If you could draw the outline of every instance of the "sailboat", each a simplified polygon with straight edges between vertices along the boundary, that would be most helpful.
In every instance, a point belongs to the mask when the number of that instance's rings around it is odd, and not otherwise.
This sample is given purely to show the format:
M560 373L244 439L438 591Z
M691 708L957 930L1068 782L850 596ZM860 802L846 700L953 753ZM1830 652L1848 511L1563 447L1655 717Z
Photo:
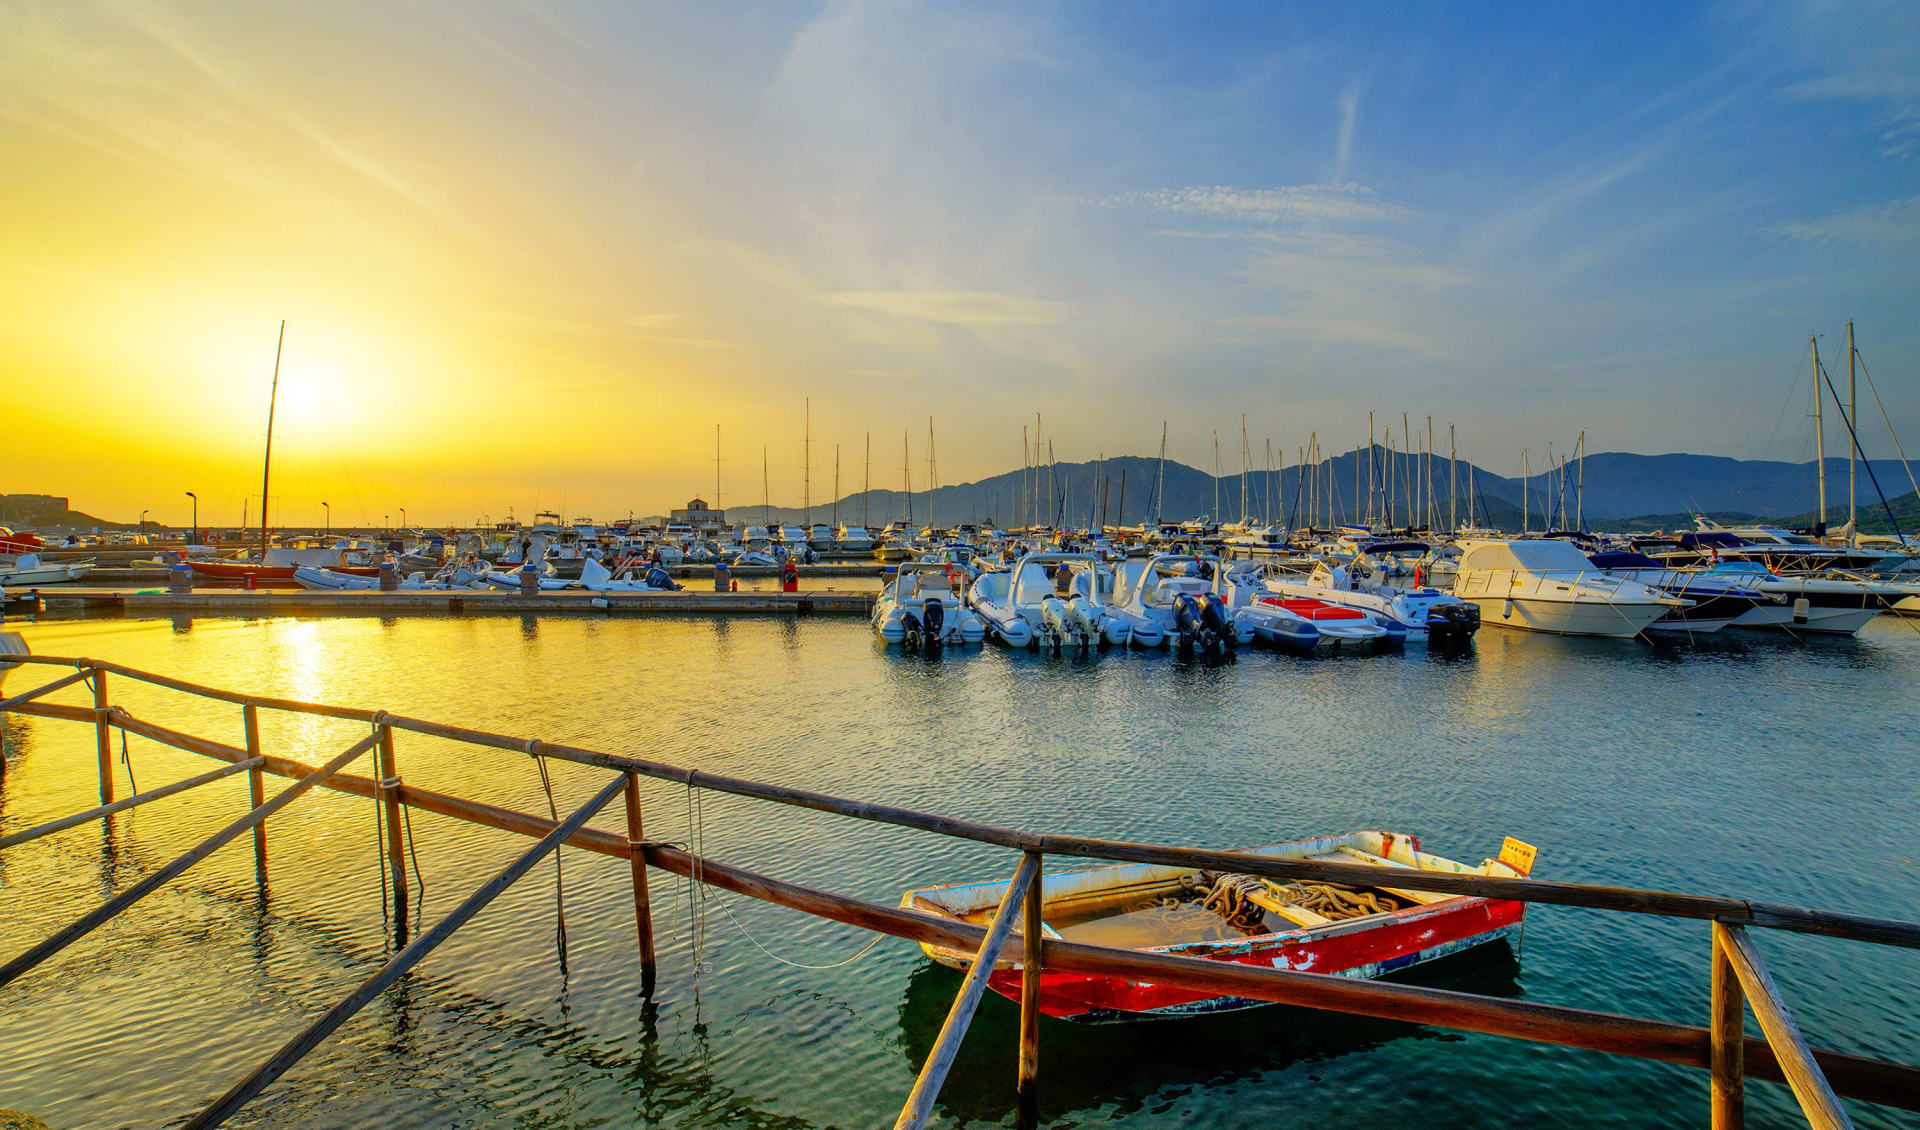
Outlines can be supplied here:
M257 560L189 560L189 565L198 581L242 584L248 587L300 587L294 573L301 567L326 568L346 575L379 576L379 566L363 552L354 561L338 546L324 546L295 549L270 545L269 522L269 497L273 429L277 404L277 386L283 351L286 324L283 319L279 330L271 385L263 468L261 520Z

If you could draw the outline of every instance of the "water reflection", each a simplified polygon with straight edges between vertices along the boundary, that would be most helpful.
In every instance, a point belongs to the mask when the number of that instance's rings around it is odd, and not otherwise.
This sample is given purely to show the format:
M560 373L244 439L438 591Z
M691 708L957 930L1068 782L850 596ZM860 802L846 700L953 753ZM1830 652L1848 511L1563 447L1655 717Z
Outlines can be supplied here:
M1449 1039L1447 1032L1412 1024L1276 1005L1234 1012L1106 1025L1084 1025L1042 1017L1037 1115L1041 1122L1074 1125L1096 1110L1130 1115L1190 1087L1224 1088L1295 1067L1375 1050L1397 1041ZM1019 1114L1014 1084L1018 1050L1019 1004L988 990L942 1090L939 1106L953 1120L999 1122ZM917 1071L930 1052L961 983L962 974L928 960L912 971L899 1005L900 1051ZM1494 944L1446 958L1387 980L1506 998L1521 997L1519 962L1505 944Z

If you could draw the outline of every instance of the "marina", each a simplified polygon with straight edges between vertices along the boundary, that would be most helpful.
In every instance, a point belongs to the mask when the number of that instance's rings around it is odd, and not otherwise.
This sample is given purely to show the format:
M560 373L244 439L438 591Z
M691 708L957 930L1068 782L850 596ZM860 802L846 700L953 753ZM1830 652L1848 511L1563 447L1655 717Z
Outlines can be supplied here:
M405 861L414 939L514 853L492 827L538 835L550 811L521 734L640 760L649 840L655 963L650 995L635 942L631 885L616 813L594 820L565 854L566 967L560 969L551 863L529 873L406 978L407 998L357 1018L257 1100L275 1119L458 1119L466 1101L410 1082L424 1068L482 1094L564 1085L571 1118L654 1094L686 1126L774 1116L818 1126L893 1118L961 980L906 942L867 947L876 922L937 945L975 947L985 926L957 935L878 916L906 890L999 871L1021 832L987 832L989 844L857 833L821 814L762 815L750 797L846 796L848 815L910 810L1046 831L1049 850L1071 850L1060 832L1118 841L1229 847L1279 827L1397 826L1429 845L1497 852L1499 828L1542 847L1534 876L1564 883L1710 893L1879 918L1920 896L1898 836L1841 857L1810 849L1790 872L1744 845L1813 846L1835 824L1905 825L1920 817L1901 777L1920 647L1900 621L1884 617L1857 640L1820 644L1755 633L1680 650L1516 632L1481 635L1471 652L1338 659L1302 668L1276 697L1273 666L1119 650L1065 661L1005 648L906 657L851 619L471 618L45 621L22 632L38 654L116 652L108 703L131 720L129 758L107 743L114 798L205 772L204 755L169 749L177 734L203 734L238 759L251 751L236 717L256 703L260 748L284 774L316 766L366 732L371 707L284 712L285 702L391 703L402 803L419 800ZM1666 1091L1683 1110L1705 1110L1706 1071L1587 1051L1568 1061L1507 1037L1538 1028L1546 1004L1700 1025L1708 1014L1702 921L1615 915L1531 905L1524 936L1390 977L1394 1003L1311 997L1370 1015L1464 1023L1450 996L1445 1020L1417 993L1439 989L1525 1005L1477 1035L1435 1043L1401 1019L1290 1020L1264 1009L1186 1021L1194 1048L1260 1091L1194 1092L1182 1063L1124 1026L1040 1025L1036 1116L1044 1123L1096 1108L1151 1126L1155 1109L1290 1125L1282 1080L1313 1077L1315 1093L1366 1114L1457 1101L1459 1081L1482 1078L1549 1123L1622 1087ZM81 1084L60 1022L79 988L61 968L117 979L110 1012L137 1015L197 983L204 997L174 1023L126 1031L104 1050L142 1081L137 1109L198 1110L400 944L380 892L391 857L366 808L372 769L353 769L345 795L325 789L268 820L266 886L242 844L213 856L48 964L5 987L13 1014L0 1050L62 1100L46 1112L77 1126L112 1114L132 1093ZM232 780L3 850L7 890L44 892L0 934L16 954L95 902L102 850L130 883L245 811L246 786ZM1920 1059L1899 1002L1920 969L1911 951L1817 939L1776 941L1767 930L1765 959L1811 1044L1902 1063ZM54 717L9 713L3 834L99 804L101 752L85 709ZM989 992L932 1108L951 1120L1015 1118L1019 1007ZM1732 773L1669 758L1742 723L1741 703L1762 686L1788 686L1810 708L1842 681L1887 703L1877 718L1840 722L1813 708L1776 714L1775 743ZM250 979L215 984L196 972L204 946L251 935L303 1007L257 1011ZM564 681L565 696L469 703L481 685L407 658L453 646L511 658L491 675ZM1138 726L1183 728L1204 719L1211 737L1189 754L1140 763L1126 755ZM867 725L827 736L810 705L848 681L870 687ZM1799 1108L1749 1047L1748 1118L1786 1118ZM623 709L583 716L574 708L675 671L638 729ZM554 762L555 811L563 815L599 788L593 762ZM1629 778L1664 796L1658 822L1619 825L1610 796ZM1072 688L1088 710L1005 721L999 702ZM717 694L743 666L775 680L744 716ZM61 664L14 668L0 693L18 696L61 674ZM1847 1103L1856 1125L1901 1126L1897 1083L1892 1105ZM137 672L187 672L225 701L184 696ZM467 741L491 730L492 753L443 740L457 732L406 721L454 714ZM1668 1125L1665 1108L1621 1108L1614 1125ZM692 860L695 855L721 888L702 898L684 885ZM1809 763L1789 752L1814 734L1842 758ZM410 1033L404 1062L374 1054L397 1024ZM1831 1083L1845 1094L1856 1085L1844 1060L1824 1059ZM791 1088L781 1080L830 1074L832 1092ZM1780 787L1801 797L1787 812L1757 804ZM467 825L449 798L471 798L487 827ZM170 939L161 922L183 915L205 927ZM1611 1021L1581 1040L1626 1047ZM1605 730L1568 725L1608 704ZM1749 814L1737 831L1711 816L1732 806ZM472 771L489 762L504 775L476 790ZM1605 685L1559 677L1578 668L1605 671ZM971 735L963 753L925 726ZM197 1065L182 1075L160 1051L171 1047ZM41 700L89 703L83 685ZM791 1038L837 1015L819 1041ZM806 755L776 737L810 732Z
M193 3L14 0L0 16L7 294L0 321L0 1130L425 1130L1241 1130L1920 1129L1920 470L1903 445L1920 428L1918 6L1849 0L1559 6L887 4Z

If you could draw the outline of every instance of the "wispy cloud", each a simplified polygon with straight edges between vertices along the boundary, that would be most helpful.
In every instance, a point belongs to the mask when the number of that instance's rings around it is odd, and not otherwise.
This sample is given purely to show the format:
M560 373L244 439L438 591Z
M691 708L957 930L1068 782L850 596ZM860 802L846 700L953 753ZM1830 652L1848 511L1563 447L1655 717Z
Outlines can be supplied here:
M1418 211L1385 199L1366 186L1348 183L1267 187L1195 186L1126 192L1097 198L1080 198L1080 202L1108 208L1141 208L1164 212L1273 223L1284 221L1325 224L1394 222L1417 218Z
M1341 115L1337 138L1333 183L1345 182L1356 124L1361 93L1361 82L1357 77L1350 85L1338 103Z
M922 321L968 327L991 326L1049 326L1061 324L1072 307L1067 303L995 292L975 291L865 291L832 293L819 296L820 302Z
M1807 221L1788 222L1768 229L1768 233L1793 241L1806 243L1878 245L1882 244L1920 242L1920 195L1881 203L1859 206Z

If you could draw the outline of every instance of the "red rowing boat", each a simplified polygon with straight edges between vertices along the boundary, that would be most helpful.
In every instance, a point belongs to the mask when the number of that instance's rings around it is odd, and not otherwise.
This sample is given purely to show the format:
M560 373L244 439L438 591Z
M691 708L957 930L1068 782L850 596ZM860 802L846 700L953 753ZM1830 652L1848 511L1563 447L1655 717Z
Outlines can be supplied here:
M1264 967L1371 978L1507 938L1521 927L1525 903L1419 891L1390 885L1396 869L1525 878L1530 872L1535 849L1517 840L1506 839L1499 857L1471 866L1421 851L1417 837L1376 830L1250 849L1246 855L1372 865L1381 871L1381 886L1364 888L1198 871L1182 867L1141 864L1112 866L1048 875L1042 879L1043 925L1048 938ZM1090 1024L1258 1007L1264 1002L1097 975L1042 971L1039 1007L1047 1015ZM1002 880L921 888L905 892L901 906L982 925L990 921L1008 883ZM1001 960L988 985L1009 999L1019 999L1022 974L1017 960ZM928 956L957 970L969 968L973 953L923 944ZM1011 941L1004 952L1017 956L1021 947Z
M296 565L266 565L248 562L189 560L188 564L198 579L227 583L245 584L250 578L257 586L300 587L295 577ZM378 566L351 566L338 564L325 566L334 571L351 575L376 577L380 574Z

